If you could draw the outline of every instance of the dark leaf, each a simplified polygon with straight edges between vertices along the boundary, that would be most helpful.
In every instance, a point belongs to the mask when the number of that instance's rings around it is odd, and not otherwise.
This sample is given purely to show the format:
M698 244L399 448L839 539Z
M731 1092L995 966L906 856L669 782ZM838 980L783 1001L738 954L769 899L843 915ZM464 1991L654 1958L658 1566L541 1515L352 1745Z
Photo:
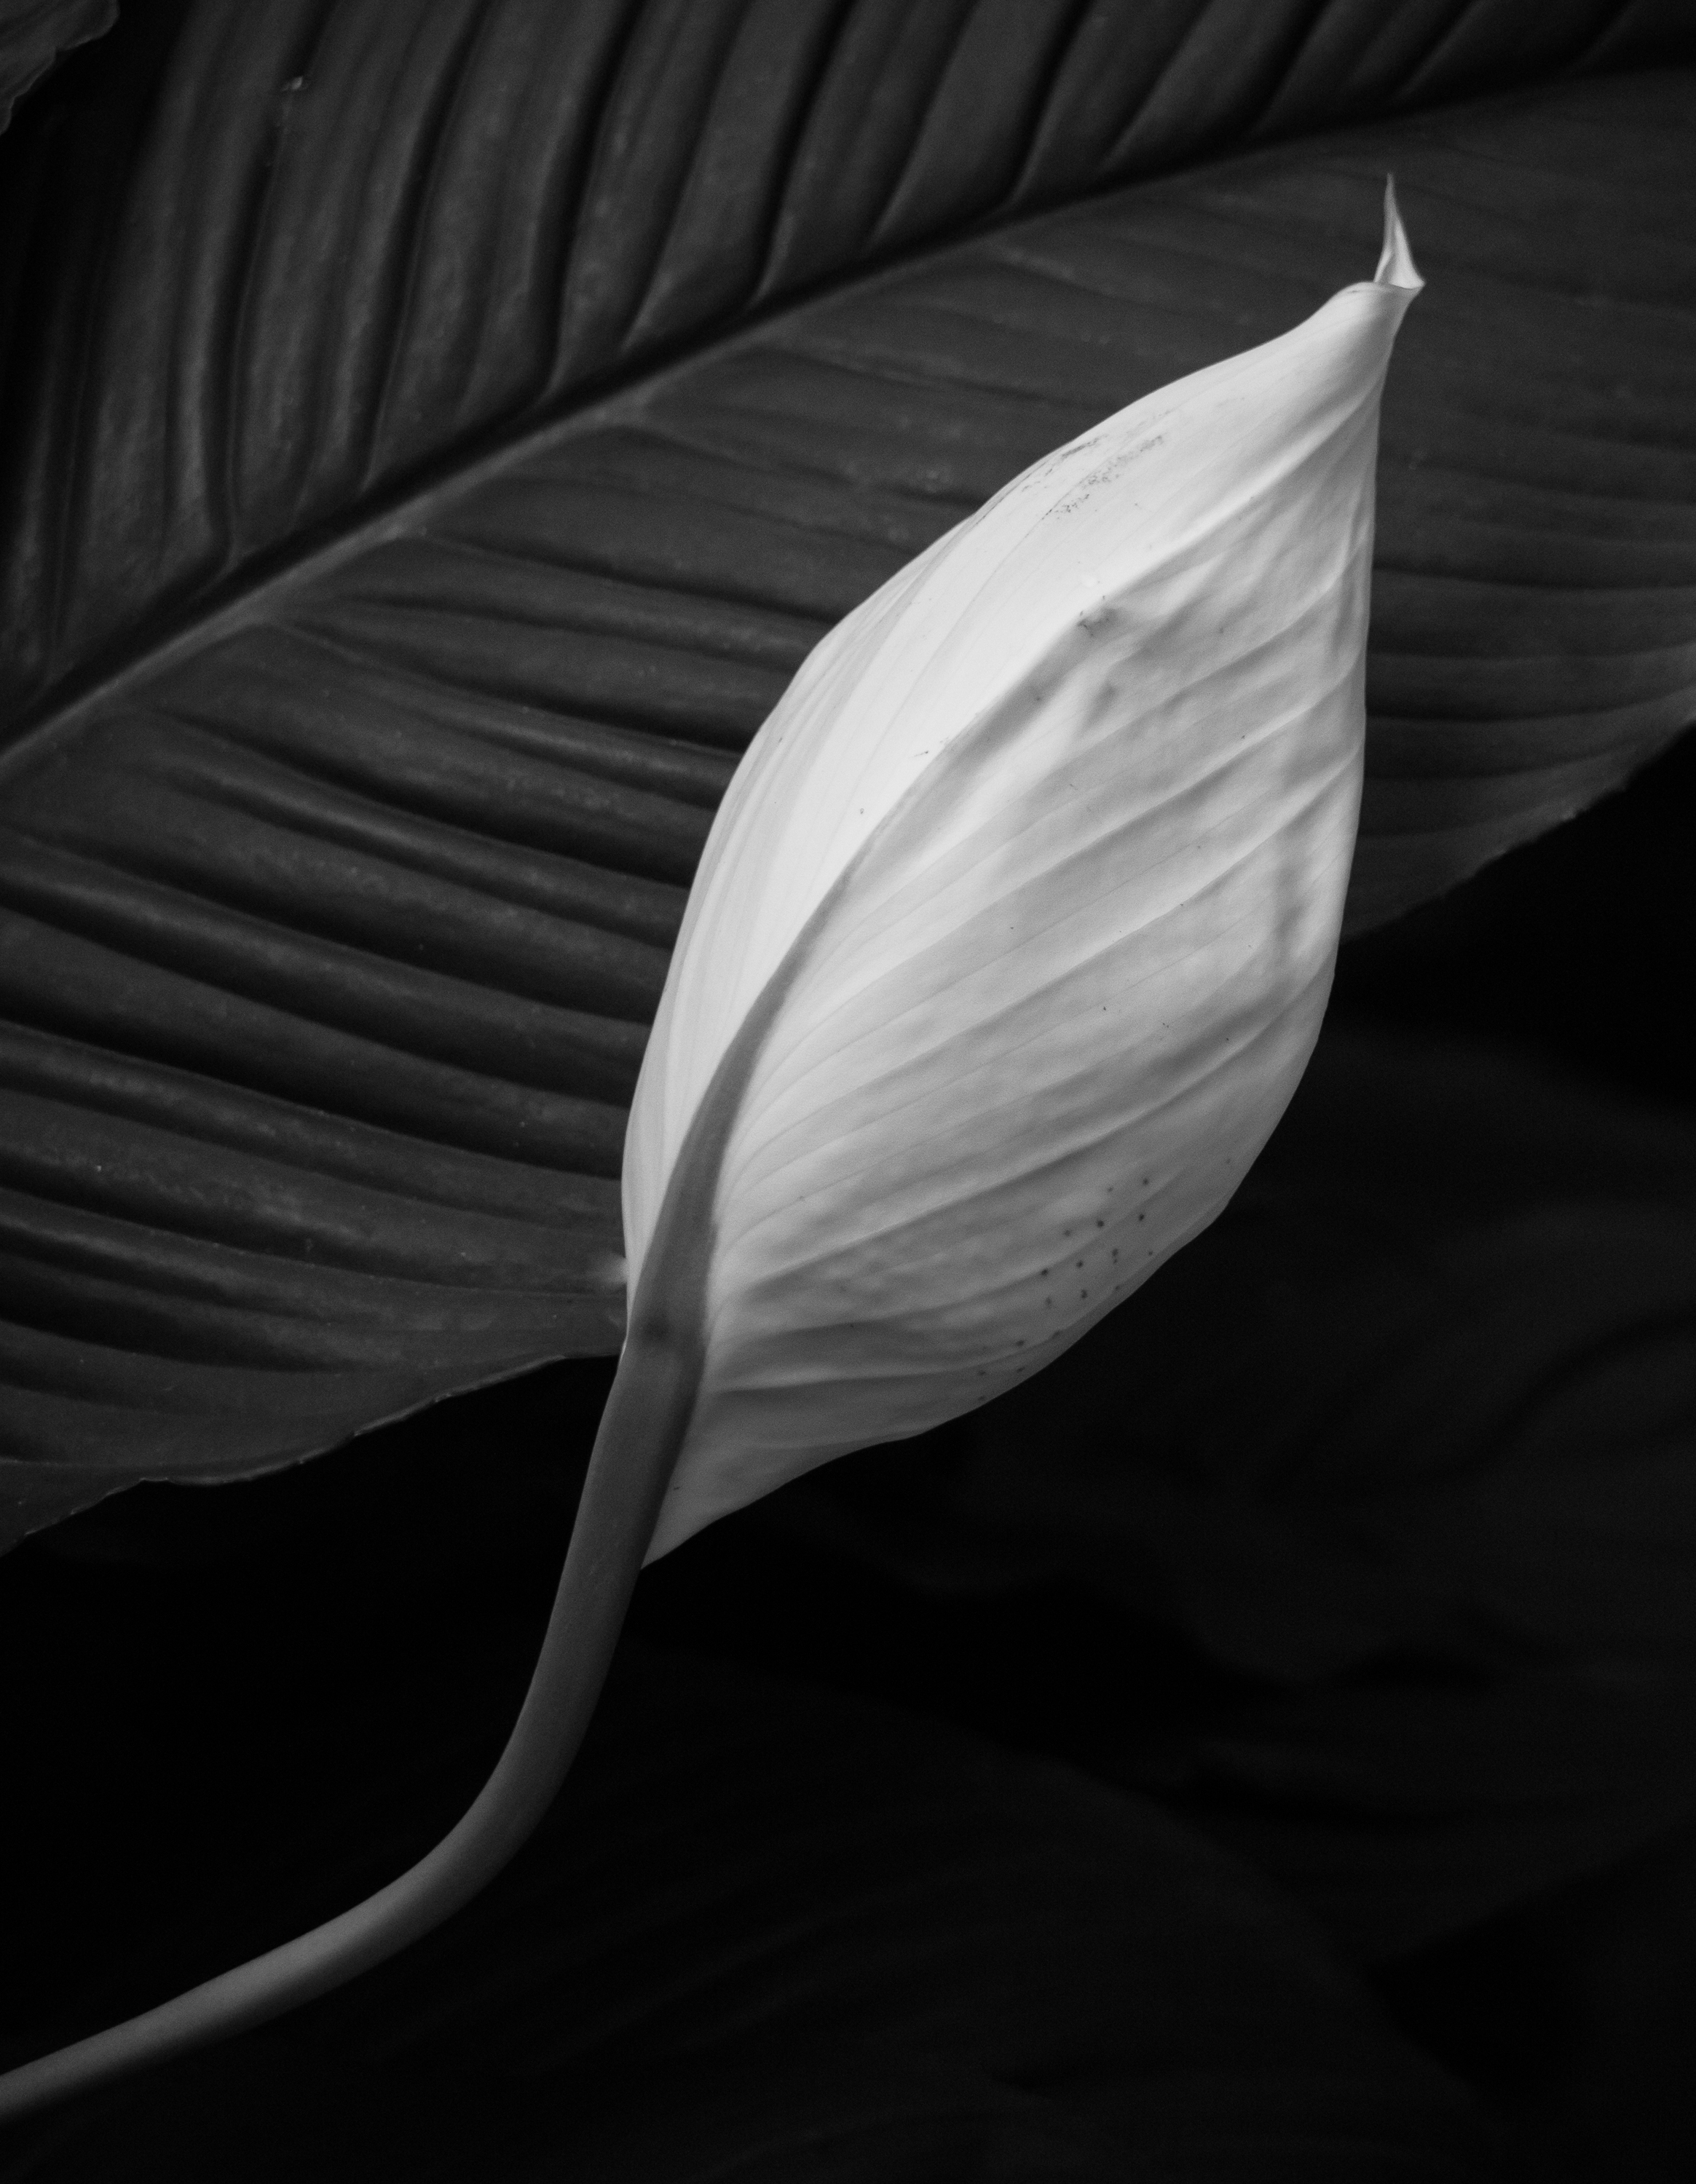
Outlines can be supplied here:
M1490 2092L1536 2158L1531 2174L1579 2184L1685 2184L1696 2139L1696 2081L1688 2065L1696 2036L1696 1825L1689 1825L1596 1879L1531 1907L1457 1945L1398 1968L1392 1981L1398 2018Z
M16 101L47 73L63 53L103 34L116 19L118 0L0 0L0 131L8 126Z
M1696 1671L1610 1679L1570 1669L1497 1675L1475 1686L1414 1676L1319 1688L1249 1708L1228 1732L1197 1739L1179 1774L1178 1808L1278 1879L1314 1911L1355 1960L1392 1960L1471 1929L1586 1875L1606 1870L1696 1815Z
M641 1647L623 1657L583 1759L539 1837L471 1911L393 1964L275 2028L59 2114L14 2137L0 2176L50 2184L123 2174L184 2179L600 2177L645 2180L1022 2178L1443 2180L1490 2174L1487 2137L1454 2084L1394 2037L1365 1996L1271 1888L1145 1803L934 1724ZM27 1990L11 1997L14 2047L135 2001L336 1904L413 1852L487 1763L490 1685L500 1694L534 1634L456 1612L446 1596L384 1690L368 1658L295 1662L282 1721L237 1718L216 1755L187 1709L178 1737L127 1739L133 1773L114 1766L109 1741L85 1763L114 1808L194 1847L129 1914L126 1953L103 1940L74 1999L59 1976L55 2026ZM275 1798L245 1827L229 1792L253 1746ZM47 1836L31 1867L75 1926L74 1875ZM353 1754L340 1780L325 1758L339 1740Z
M0 848L0 1194L6 1531L13 1537L139 1475L223 1476L290 1458L440 1393L618 1339L617 1167L625 1107L694 861L735 757L813 640L869 589L1040 451L1152 386L1279 330L1371 265L1382 171L1393 166L1431 288L1411 321L1386 415L1369 799L1355 901L1368 919L1416 900L1602 792L1688 720L1696 474L1688 404L1696 79L1675 70L1567 81L1696 52L1682 7L1442 0L1386 23L1375 0L1062 10L1026 0L912 11L902 0L557 8L538 0L153 3L36 99L4 148L3 844ZM1494 103L1459 103L1517 77L1543 85Z
M1043 1379L981 1412L951 1448L901 1471L901 1450L803 1482L774 1503L772 1520L923 1584L961 1591L1062 1580L1171 1624L1231 1669L1282 1687L1152 1754L1129 1739L1119 1765L1163 1780L1185 1809L1292 1885L1361 1956L1397 1955L1621 1857L1696 1809L1696 1126L1572 1087L1522 1060L1331 1033L1256 1173L1215 1227Z

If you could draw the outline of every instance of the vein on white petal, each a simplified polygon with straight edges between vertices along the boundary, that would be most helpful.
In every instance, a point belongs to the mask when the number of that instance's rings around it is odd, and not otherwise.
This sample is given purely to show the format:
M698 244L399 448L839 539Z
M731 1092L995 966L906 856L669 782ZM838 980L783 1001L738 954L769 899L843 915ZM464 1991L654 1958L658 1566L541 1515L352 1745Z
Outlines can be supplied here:
M974 1018L968 1028L973 1034L1014 1023L1108 958L1209 900L1283 834L1295 831L1358 766L1358 755L1347 753L1267 827L1189 891L1068 961L1060 977L1040 980ZM851 1090L790 1126L784 1134L811 1131L815 1142L757 1170L760 1186L767 1189L795 1164L818 1157L816 1138L822 1123L842 1100L863 1100L882 1085L892 1088L943 1056L961 1040L963 1028L953 1025L926 1045L906 1049L886 1069L856 1080ZM1000 959L982 958L959 976L968 977L997 969L1007 974L1019 956L1040 950L1054 926L1080 916L1114 894L1128 894L1140 883L1134 878L1103 885L1096 893L1072 903L1054 922L1022 938L1016 948ZM954 1082L961 1091L987 1072L1004 1071L1025 1052L1052 1038L1052 1025L1045 1021L1021 1037L1015 1032L996 1045L995 1055L963 1071ZM1121 989L1128 994L1152 978L1168 976L1178 965L1218 944L1219 939L1259 913L1256 905L1209 931L1206 938L1151 967ZM784 1097L794 1100L811 1078L840 1065L848 1049L838 1047L782 1084ZM884 1020L888 1029L915 1018L923 1022L934 1009L934 987ZM879 1109L878 1121L860 1127L884 1128L888 1120L932 1096L929 1085L920 1085L907 1100ZM729 1201L749 1178L750 1155L734 1168L727 1158L720 1202ZM744 1127L752 1126L773 1086L769 1074L751 1090ZM915 968L929 956L946 956L952 934L912 956L903 968ZM756 1147L753 1159L772 1150L772 1139ZM1102 838L1104 844L1130 828L1119 828ZM1228 822L1222 818L1209 833L1218 833ZM870 983L890 975L885 967Z
M849 1111L834 1145L837 1162L812 1185L840 1195L858 1182L890 1175L888 1157L851 1164L847 1150L856 1138L877 1139L901 1117L934 1108L941 1081L934 1067L904 1099L886 1096L901 1087L897 1073L868 1094L858 1087L833 1105ZM1034 1097L1043 1100L1052 1124L1056 1109L1075 1104L1075 1091L1091 1084L1106 1056L1098 1056L1068 1067L1026 1090L1022 1100L996 1096L982 1100L977 1111L983 1117L1005 1117L1009 1134L1019 1129L1021 1113ZM740 1163L725 1203L754 1191L764 1198L781 1188L784 1178L816 1173L821 1153L795 1143L793 1126L787 1132L792 1149L773 1160L761 1145ZM961 1070L948 1086L949 1095L967 1110L974 1093L985 1087L997 1094L1007 1078L1007 1063L1031 1048L1051 1050L1059 1030L1050 1014L1041 1014L1028 1034L1008 1045L1005 1056ZM1298 1005L1310 981L1292 967L1289 980L1265 1021L1274 1022ZM1228 1039L1239 1052L1248 1050L1256 1011L1246 1011ZM725 1230L745 1241L766 1221L783 1217L779 1208ZM1163 1050L1162 1068L1171 1069L1194 1035L1183 1034ZM1197 950L1174 954L1155 976L1169 981ZM1074 1026L1087 1021L1094 1010L1080 1009L1071 1016ZM1131 1058L1129 1046L1120 1050L1121 1059ZM902 1167L904 1180L914 1155ZM946 1059L946 1047L933 1060ZM952 1172L953 1162L938 1173Z
M933 660L970 615L981 595L1029 546L1031 537L1086 481L1066 474L1098 448L1111 455L1113 439L1121 437L1134 412L1121 413L1119 435L1104 427L1057 453L1052 464L1063 472L1047 506L1034 513L982 568L970 569L970 588L954 602L946 624L924 649L926 660ZM1199 533L1186 532L1165 543L1157 560L1168 560L1233 520L1256 500L1280 491L1292 471L1336 438L1347 419L1333 419L1328 426L1317 421L1297 444L1284 447L1271 464L1248 467L1241 490L1208 508ZM1012 495L1028 499L1037 478L1028 473L990 502L984 511L948 537L949 559L969 553L969 540L1000 528L990 520ZM864 748L849 792L851 801L864 790L869 776L887 760L889 745L901 742L903 725L897 708L875 739ZM1227 378L1252 378L1266 369L1264 352L1250 352L1248 359L1231 359L1211 370ZM1158 422L1196 401L1197 390L1190 383L1182 399L1174 397L1158 413L1138 420L1141 427ZM1248 413L1230 438L1232 444L1265 436L1258 414ZM1350 410L1364 410L1370 389L1356 387ZM1174 477L1163 497L1166 500L1186 490L1186 481ZM904 587L904 598L910 599L914 586Z
M1102 825L1097 832L1064 845L1046 861L1022 872L1017 885L998 900L997 908L1014 908L1029 895L1053 890L1058 874L1104 858L1112 848L1155 826L1163 815L1212 786L1217 786L1284 735L1303 714L1319 708L1305 699L1273 717L1262 733L1240 739L1207 769L1186 778L1124 816ZM985 842L1004 855L1039 829L1054 829L1069 810L1095 813L1102 800L1091 787L1079 790L1068 804L1057 804L1032 814L1024 827L1008 834L996 830L1010 804L986 811L981 826L938 851L929 864L921 864L856 923L845 922L815 959L819 970L865 947L880 928L896 928L912 916L911 897L946 857L951 866L971 861L975 846ZM1138 866L1135 874L1118 882L1107 878L1096 895L1071 897L1046 924L1030 927L1022 934L1016 955L1089 905L1146 881L1206 842L1264 797L1257 794L1219 816L1210 827ZM949 927L931 930L925 947L907 959L915 965L939 950L985 911L982 903L968 905ZM1354 674L1354 662L1344 660L1319 692L1326 699ZM870 967L864 983L875 983L889 974L886 964ZM1188 900L1187 896L1152 914L1151 923ZM837 1004L853 999L861 988L839 992ZM1303 816L1303 808L1282 815L1286 824Z
M1056 875L1110 849L1113 843L1156 823L1161 813L1219 783L1280 738L1303 716L1317 713L1356 670L1341 647L1322 647L1332 658L1331 671L1315 695L1308 692L1224 749L1214 763L1180 780L1136 811L1080 840L1074 838L1046 864L1022 872L1017 889L1005 898L1009 906L1052 882ZM897 926L910 916L910 898L941 862L957 869L979 859L985 839L996 855L1006 857L1033 832L1057 828L1069 806L1059 802L1032 813L1025 825L1011 833L999 831L1024 791L1022 783L1010 783L1005 803L986 808L974 832L936 848L928 861L920 861L856 922L845 904L843 921L824 941L815 961L817 969L864 948L880 926ZM1240 663L1279 651L1302 620L1311 618L1347 581L1352 564L1345 566L1323 593L1310 597L1302 610L1236 660ZM1130 730L1123 716L1108 717L1108 706L1099 703L1090 710L1101 724L1088 738L1080 737L1071 754L1075 763L1096 756L1102 746ZM1139 879L1158 871L1231 822L1236 814L1225 812L1205 833L1138 867ZM1211 673L1162 701L1164 714L1202 692L1215 677ZM1071 801L1093 813L1102 801L1095 784L1079 789ZM949 747L946 761L964 763L969 755L962 737ZM1057 913L1051 925L1074 914L1090 898L1080 898ZM951 935L979 913L982 905L974 905L946 931ZM1023 936L1020 947L1039 938L1048 928L1037 926ZM887 975L886 966L873 966L867 971L867 983ZM933 927L930 945L933 952L940 940ZM839 995L839 1001L852 999L856 988ZM974 727L986 728L992 724L981 717Z
M838 1250L788 1259L767 1272L788 1277L803 1270L824 1268L908 1232L939 1217L1064 1168L1130 1133L1137 1132L1191 1098L1287 1025L1314 988L1331 977L1330 957L1293 987L1281 1005L1245 1028L1208 1062L1102 1128L1074 1137L1043 1161L1006 1167L996 1176L968 1186L876 1228L859 1230ZM792 1200L723 1234L726 1253L747 1251L761 1232L793 1214ZM833 1173L828 1187L839 1194L879 1169L876 1164ZM940 1192L969 1156L952 1169L939 1169L929 1178ZM1085 1083L1092 1072L1078 1070L1062 1083ZM721 1300L713 1309L714 1322L728 1300ZM932 1255L933 1260L949 1257L945 1249ZM764 1184L781 1168L761 1177ZM1018 1276L1007 1285L1013 1288L1025 1277Z
M911 1384L962 1377L975 1371L1007 1372L1016 1366L1024 1369L1049 1346L1069 1346L1086 1324L1124 1298L1126 1290L1103 1290L1099 1308L1063 1320L1024 1346L1024 1357L982 1350L968 1356L992 1360L987 1367L954 1357L931 1367L854 1373L845 1368L846 1361L836 1361L828 1373L796 1373L778 1383L769 1372L744 1378L715 1376L707 1396L710 1401L739 1394L751 1396L766 1392L774 1384L798 1388L832 1384L867 1386ZM1205 1215L1181 1225L1152 1256L1152 1262L1137 1270L1135 1287L1211 1223L1219 1209L1211 1206ZM1013 1294L1030 1283L1029 1272L971 1295L974 1301ZM916 1325L951 1311L952 1300L948 1305L918 1307L899 1314L902 1320ZM794 1323L794 1333L823 1334L837 1331L839 1322ZM860 1324L883 1333L887 1318L868 1309ZM757 1354L760 1341L745 1346Z

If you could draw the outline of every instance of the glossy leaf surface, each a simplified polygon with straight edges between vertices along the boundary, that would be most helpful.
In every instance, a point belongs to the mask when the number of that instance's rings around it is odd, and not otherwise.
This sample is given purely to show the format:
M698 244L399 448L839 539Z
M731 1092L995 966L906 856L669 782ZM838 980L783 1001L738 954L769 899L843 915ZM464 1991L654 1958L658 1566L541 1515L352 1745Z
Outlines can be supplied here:
M32 98L0 153L8 304L0 582L6 720L0 858L6 1525L11 1536L140 1474L223 1475L304 1452L437 1393L618 1338L616 1172L624 1112L689 877L734 759L823 630L1027 462L1142 392L1287 326L1371 256L1382 173L1393 166L1432 289L1386 415L1361 913L1414 900L1603 789L1688 719L1692 476L1688 386L1691 104L1680 73L1548 83L1499 104L1437 106L1531 72L1638 66L1683 51L1681 9L1432 6L1385 32L1375 7L1153 8L1119 31L1113 11L499 5L245 7L141 5Z

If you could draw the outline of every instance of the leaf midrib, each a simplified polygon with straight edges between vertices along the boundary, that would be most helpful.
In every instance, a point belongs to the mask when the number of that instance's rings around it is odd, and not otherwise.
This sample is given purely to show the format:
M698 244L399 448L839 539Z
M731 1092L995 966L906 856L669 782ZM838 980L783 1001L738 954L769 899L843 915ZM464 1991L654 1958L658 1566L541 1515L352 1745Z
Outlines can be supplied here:
M507 437L498 425L469 438L365 504L365 512L326 541L321 526L252 557L236 575L205 592L169 634L153 644L120 640L80 674L68 676L17 716L9 744L0 754L0 781L31 763L42 744L81 726L114 697L267 616L278 603L307 589L377 546L423 532L433 510L449 506L533 457L639 414L665 390L762 341L773 327L850 291L869 292L926 265L966 251L988 233L1041 225L1082 205L1149 185L1119 183L964 226L944 242L914 247L826 276L764 306L750 306L588 380L561 411Z
M865 293L965 253L990 237L1040 229L1087 206L1137 193L1176 192L1203 176L1242 172L1284 159L1295 142L1328 146L1431 114L1471 113L1519 103L1537 92L1576 90L1634 75L1662 73L1653 66L1586 77L1544 76L1503 92L1397 109L1191 161L1164 173L1113 181L966 222L947 237L862 258L762 304L748 304L587 380L560 412L505 437L499 422L404 476L340 532L328 538L319 526L255 555L223 584L213 586L159 643L120 638L80 673L73 672L18 714L8 746L0 750L0 783L29 766L56 735L73 733L114 699L270 616L274 608L381 544L422 532L432 510L449 506L536 455L640 413L666 390L762 341L772 330L850 292Z

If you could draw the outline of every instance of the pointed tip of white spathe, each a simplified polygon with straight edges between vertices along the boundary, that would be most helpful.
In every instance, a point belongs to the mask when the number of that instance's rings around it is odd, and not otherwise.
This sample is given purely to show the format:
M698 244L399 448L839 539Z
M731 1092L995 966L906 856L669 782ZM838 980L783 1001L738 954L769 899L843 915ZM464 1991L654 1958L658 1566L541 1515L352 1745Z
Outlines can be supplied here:
M1418 292L1425 285L1413 258L1409 240L1398 212L1393 176L1386 176L1386 181L1383 244L1374 276L1376 284L1410 292Z

